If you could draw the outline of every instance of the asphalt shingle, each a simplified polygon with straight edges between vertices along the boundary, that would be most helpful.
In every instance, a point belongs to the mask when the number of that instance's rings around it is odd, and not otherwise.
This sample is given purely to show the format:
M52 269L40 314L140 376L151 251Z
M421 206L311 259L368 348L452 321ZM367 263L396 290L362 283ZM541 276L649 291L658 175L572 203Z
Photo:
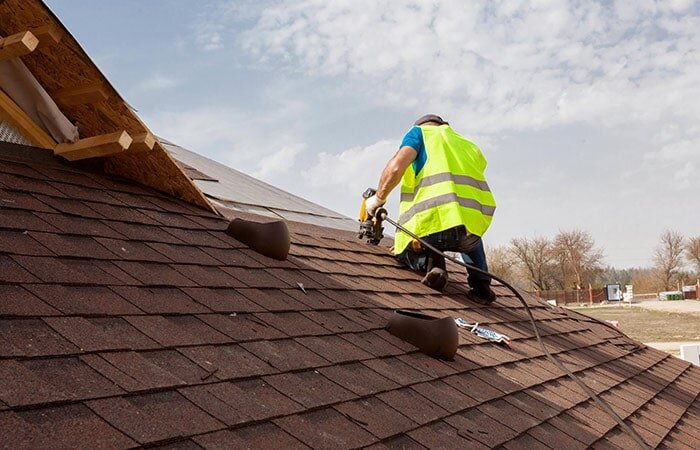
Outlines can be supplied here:
M256 254L224 233L226 220L133 184L76 169L63 169L36 162L6 162L0 159L0 279L0 430L11 447L42 447L52 435L57 445L121 447L162 444L188 448L238 445L267 447L478 448L500 445L504 448L614 448L630 445L629 437L545 357L533 337L525 311L499 288L500 300L489 308L465 301L461 269L444 296L424 288L417 275L399 265L385 247L368 247L349 232L289 222L293 242L290 260L281 262ZM614 329L528 298L548 348L616 409L650 444L678 448L695 448L700 425L700 369L633 342ZM461 330L460 347L454 361L437 361L383 329L396 307L477 321L513 337L512 350L487 342Z

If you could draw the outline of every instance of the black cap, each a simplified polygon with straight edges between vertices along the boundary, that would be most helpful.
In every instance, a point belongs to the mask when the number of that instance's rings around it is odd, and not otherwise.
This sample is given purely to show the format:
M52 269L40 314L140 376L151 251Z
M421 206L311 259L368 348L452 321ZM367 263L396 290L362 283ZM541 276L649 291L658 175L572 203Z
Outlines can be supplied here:
M443 120L440 116L433 114L428 114L421 117L414 122L414 126L419 126L425 123L430 122L434 122L439 124L440 125L449 125L449 123Z

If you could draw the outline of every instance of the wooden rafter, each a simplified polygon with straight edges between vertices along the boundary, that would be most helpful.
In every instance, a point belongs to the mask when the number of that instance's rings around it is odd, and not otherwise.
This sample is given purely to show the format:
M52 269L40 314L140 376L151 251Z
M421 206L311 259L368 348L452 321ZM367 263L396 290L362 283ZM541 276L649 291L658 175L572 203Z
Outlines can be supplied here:
M58 26L54 24L46 25L34 28L30 28L29 31L33 33L37 37L39 41L37 48L37 50L51 45L54 45L60 42L64 34L62 30Z
M144 133L134 134L133 137L133 141L129 149L129 153L134 153L151 151L154 147L156 140L152 133L148 132L142 132Z
M39 36L39 50L22 58L27 67L41 85L51 94L51 90L83 86L95 83L102 83L109 98L92 104L71 106L59 106L70 121L79 125L82 138L124 129L129 133L138 134L148 130L135 111L131 110L81 47L77 41L47 6L44 0L0 0L0 23L6 34L27 30ZM186 201L215 211L202 192L177 166L157 140L151 151L133 153L131 148L104 159L102 166L106 172L124 177L159 190ZM55 28L42 28L51 24L63 34L57 45L58 35ZM54 148L46 144L41 145L33 144L42 147ZM26 134L21 132L28 142Z
M39 43L39 39L30 31L25 31L0 39L0 60L4 60L13 58L23 56L32 52L36 49Z
M60 89L52 92L50 95L56 103L62 106L71 106L83 104L94 103L106 100L109 97L108 92L105 88L102 83L92 83L87 85L73 87Z
M43 148L52 149L57 145L54 139L49 135L24 112L11 98L0 89L0 113L4 119L8 121L24 138L34 146Z
M131 145L133 138L125 131L118 131L118 132L102 135L81 139L75 142L58 144L54 150L54 154L62 157L70 161L73 161L91 158L108 156L123 152Z

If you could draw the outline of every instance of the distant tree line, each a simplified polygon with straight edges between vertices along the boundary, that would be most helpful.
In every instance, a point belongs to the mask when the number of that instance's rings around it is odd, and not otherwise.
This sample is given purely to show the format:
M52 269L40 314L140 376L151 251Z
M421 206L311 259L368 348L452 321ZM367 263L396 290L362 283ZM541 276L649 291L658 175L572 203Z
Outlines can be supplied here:
M508 245L487 248L487 257L490 271L512 282L519 287L531 291L539 291L587 289L590 284L593 288L599 288L606 284L619 283L623 285L633 284L636 292L654 292L674 290L681 284L693 284L700 275L700 236L688 238L674 231L668 230L661 235L653 256L653 266L621 269L604 264L604 251L597 247L593 238L588 232L578 229L567 231L561 231L552 238L539 236L512 238Z

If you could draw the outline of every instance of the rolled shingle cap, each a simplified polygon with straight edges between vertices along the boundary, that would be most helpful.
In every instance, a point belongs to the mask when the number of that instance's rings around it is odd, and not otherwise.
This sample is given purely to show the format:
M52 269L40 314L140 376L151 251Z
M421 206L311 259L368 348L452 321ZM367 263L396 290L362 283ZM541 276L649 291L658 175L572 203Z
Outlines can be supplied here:
M415 126L419 126L425 123L430 122L434 122L439 124L440 125L449 124L448 122L443 120L440 116L433 114L426 114L415 121L414 124Z

